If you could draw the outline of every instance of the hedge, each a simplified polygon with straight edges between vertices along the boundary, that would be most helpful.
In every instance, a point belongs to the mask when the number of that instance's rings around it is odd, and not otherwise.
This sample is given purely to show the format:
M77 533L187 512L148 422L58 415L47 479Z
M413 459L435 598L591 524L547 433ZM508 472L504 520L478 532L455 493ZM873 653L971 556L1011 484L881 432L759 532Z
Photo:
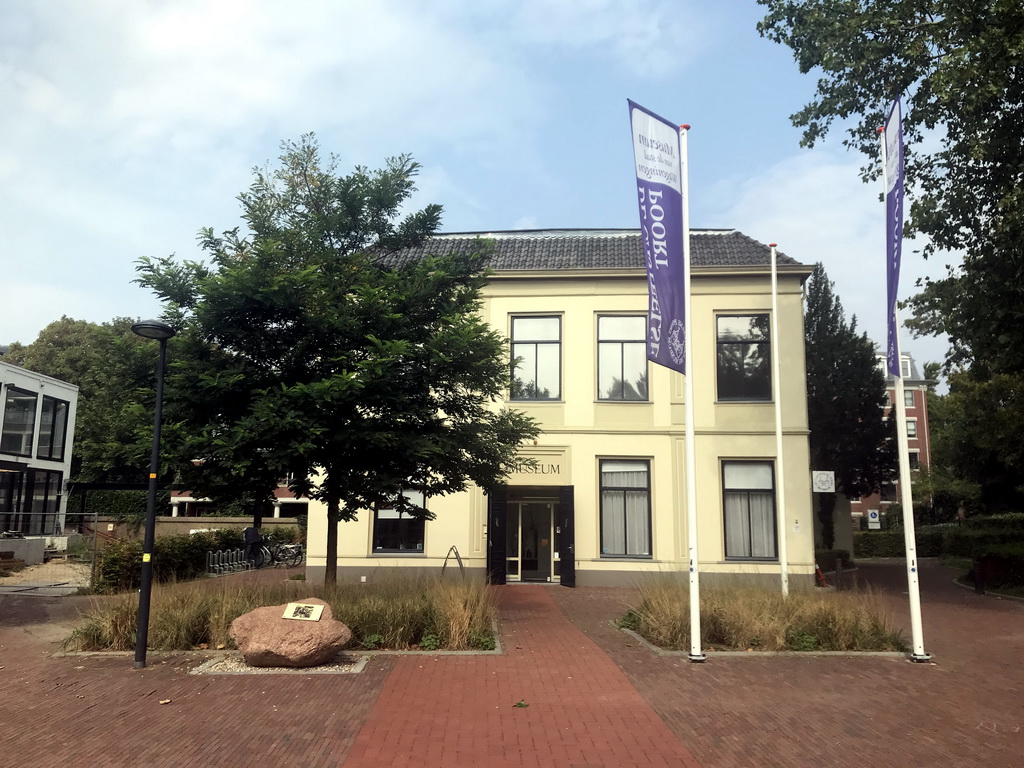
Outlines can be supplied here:
M155 539L153 557L153 573L155 581L189 580L204 574L206 570L206 557L208 552L241 548L243 544L241 531L220 529L194 534L162 536ZM118 592L137 588L140 582L142 551L142 542L138 540L119 539L106 547L100 556L94 589L99 592Z
M902 531L865 531L863 532L854 532L854 555L859 558L880 557L905 557L905 546L904 535ZM937 557L943 555L943 534L940 529L930 531L918 531L916 537L917 557Z

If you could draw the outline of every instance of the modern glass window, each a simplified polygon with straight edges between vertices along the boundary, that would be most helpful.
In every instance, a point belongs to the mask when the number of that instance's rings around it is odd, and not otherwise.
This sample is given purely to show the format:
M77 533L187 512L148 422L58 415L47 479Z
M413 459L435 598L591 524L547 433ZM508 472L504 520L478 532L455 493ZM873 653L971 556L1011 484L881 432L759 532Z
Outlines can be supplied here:
M558 315L542 317L513 317L511 323L512 356L513 360L511 394L513 400L557 400L561 399L560 382L561 343L560 339L561 319Z
M48 396L43 396L40 424L40 433L37 457L41 459L48 459L62 461L64 457L67 421L68 417L68 403Z
M914 394L913 390L904 389L904 395L905 407L910 408L915 407Z
M31 456L32 441L34 432L37 397L36 393L9 386L6 393L2 432L0 436L0 451L20 456Z
M598 400L648 401L648 374L646 354L646 342L647 320L646 316L599 316L598 321Z
M723 463L723 488L725 523L725 555L730 558L777 559L776 539L775 499L772 464L768 462L751 462L729 461Z
M375 513L373 541L373 551L389 553L422 553L424 549L425 520L421 517L415 517L407 512L385 508L378 508ZM403 496L417 506L425 508L424 493L416 491L404 491Z
M721 315L716 318L717 328L717 358L718 400L747 401L762 401L771 399L771 359L769 318L767 314L752 315Z
M602 460L600 464L601 510L601 555L612 557L651 557L651 522L649 468L649 461Z
M908 438L913 439L918 437L917 429L917 423L916 419L908 419L906 422L907 434Z

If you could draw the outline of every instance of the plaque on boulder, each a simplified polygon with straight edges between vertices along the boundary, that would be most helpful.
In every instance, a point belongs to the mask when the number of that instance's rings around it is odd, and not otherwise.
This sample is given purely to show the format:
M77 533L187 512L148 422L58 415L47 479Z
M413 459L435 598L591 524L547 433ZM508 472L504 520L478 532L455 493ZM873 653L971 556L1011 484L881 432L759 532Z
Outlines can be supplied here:
M296 604L280 605L258 608L232 621L230 632L247 665L261 667L312 667L332 661L351 640L351 632L345 624L334 619L330 606L324 601L314 598L307 598ZM305 621L294 621L292 614L296 605L308 607L315 606L320 614L317 620L312 619L313 610Z

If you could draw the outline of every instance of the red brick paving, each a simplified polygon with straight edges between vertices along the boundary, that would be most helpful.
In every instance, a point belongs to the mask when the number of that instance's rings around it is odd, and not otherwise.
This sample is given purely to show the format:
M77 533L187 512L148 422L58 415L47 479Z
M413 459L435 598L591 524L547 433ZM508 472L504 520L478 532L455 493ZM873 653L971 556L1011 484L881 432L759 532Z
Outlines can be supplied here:
M402 765L429 766L558 766L562 768L587 768L601 766L663 766L667 768L699 765L606 654L569 622L553 603L550 587L501 587L502 656L401 658L352 748L347 765L371 768ZM521 701L529 706L513 706Z
M258 763L277 766L642 766L1024 766L1024 604L980 596L953 586L949 569L926 565L921 574L926 649L936 656L935 666L878 658L713 658L704 666L652 654L609 624L621 611L629 590L501 587L502 656L375 657L362 675L190 676L191 659L151 655L148 669L132 672L130 657L51 657L64 620L84 602L80 599L0 596L0 761L33 766L233 766ZM893 614L908 627L903 566L862 566L859 576L890 592Z
M925 649L934 655L935 664L923 665L895 659L818 657L735 658L710 656L708 663L694 666L683 658L656 656L610 625L609 620L623 612L630 590L585 589L555 591L553 596L568 616L610 655L657 712L704 766L737 766L1024 766L1024 603L979 596L951 584L955 571L928 563L921 572ZM910 627L904 565L866 564L858 572L858 578L885 592L897 625Z

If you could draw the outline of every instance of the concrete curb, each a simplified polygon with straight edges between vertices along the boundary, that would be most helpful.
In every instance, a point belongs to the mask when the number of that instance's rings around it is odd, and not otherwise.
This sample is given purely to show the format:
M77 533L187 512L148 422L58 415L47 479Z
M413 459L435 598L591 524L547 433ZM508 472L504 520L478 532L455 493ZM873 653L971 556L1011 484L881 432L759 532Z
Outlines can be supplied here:
M812 657L859 657L900 658L909 660L910 656L905 652L835 651L809 651L805 652L793 651L726 651L703 649L709 660L719 657L728 658ZM688 658L688 652L667 650L654 645L634 631L621 627L617 628L631 637L648 650L660 656L669 657L681 657Z

